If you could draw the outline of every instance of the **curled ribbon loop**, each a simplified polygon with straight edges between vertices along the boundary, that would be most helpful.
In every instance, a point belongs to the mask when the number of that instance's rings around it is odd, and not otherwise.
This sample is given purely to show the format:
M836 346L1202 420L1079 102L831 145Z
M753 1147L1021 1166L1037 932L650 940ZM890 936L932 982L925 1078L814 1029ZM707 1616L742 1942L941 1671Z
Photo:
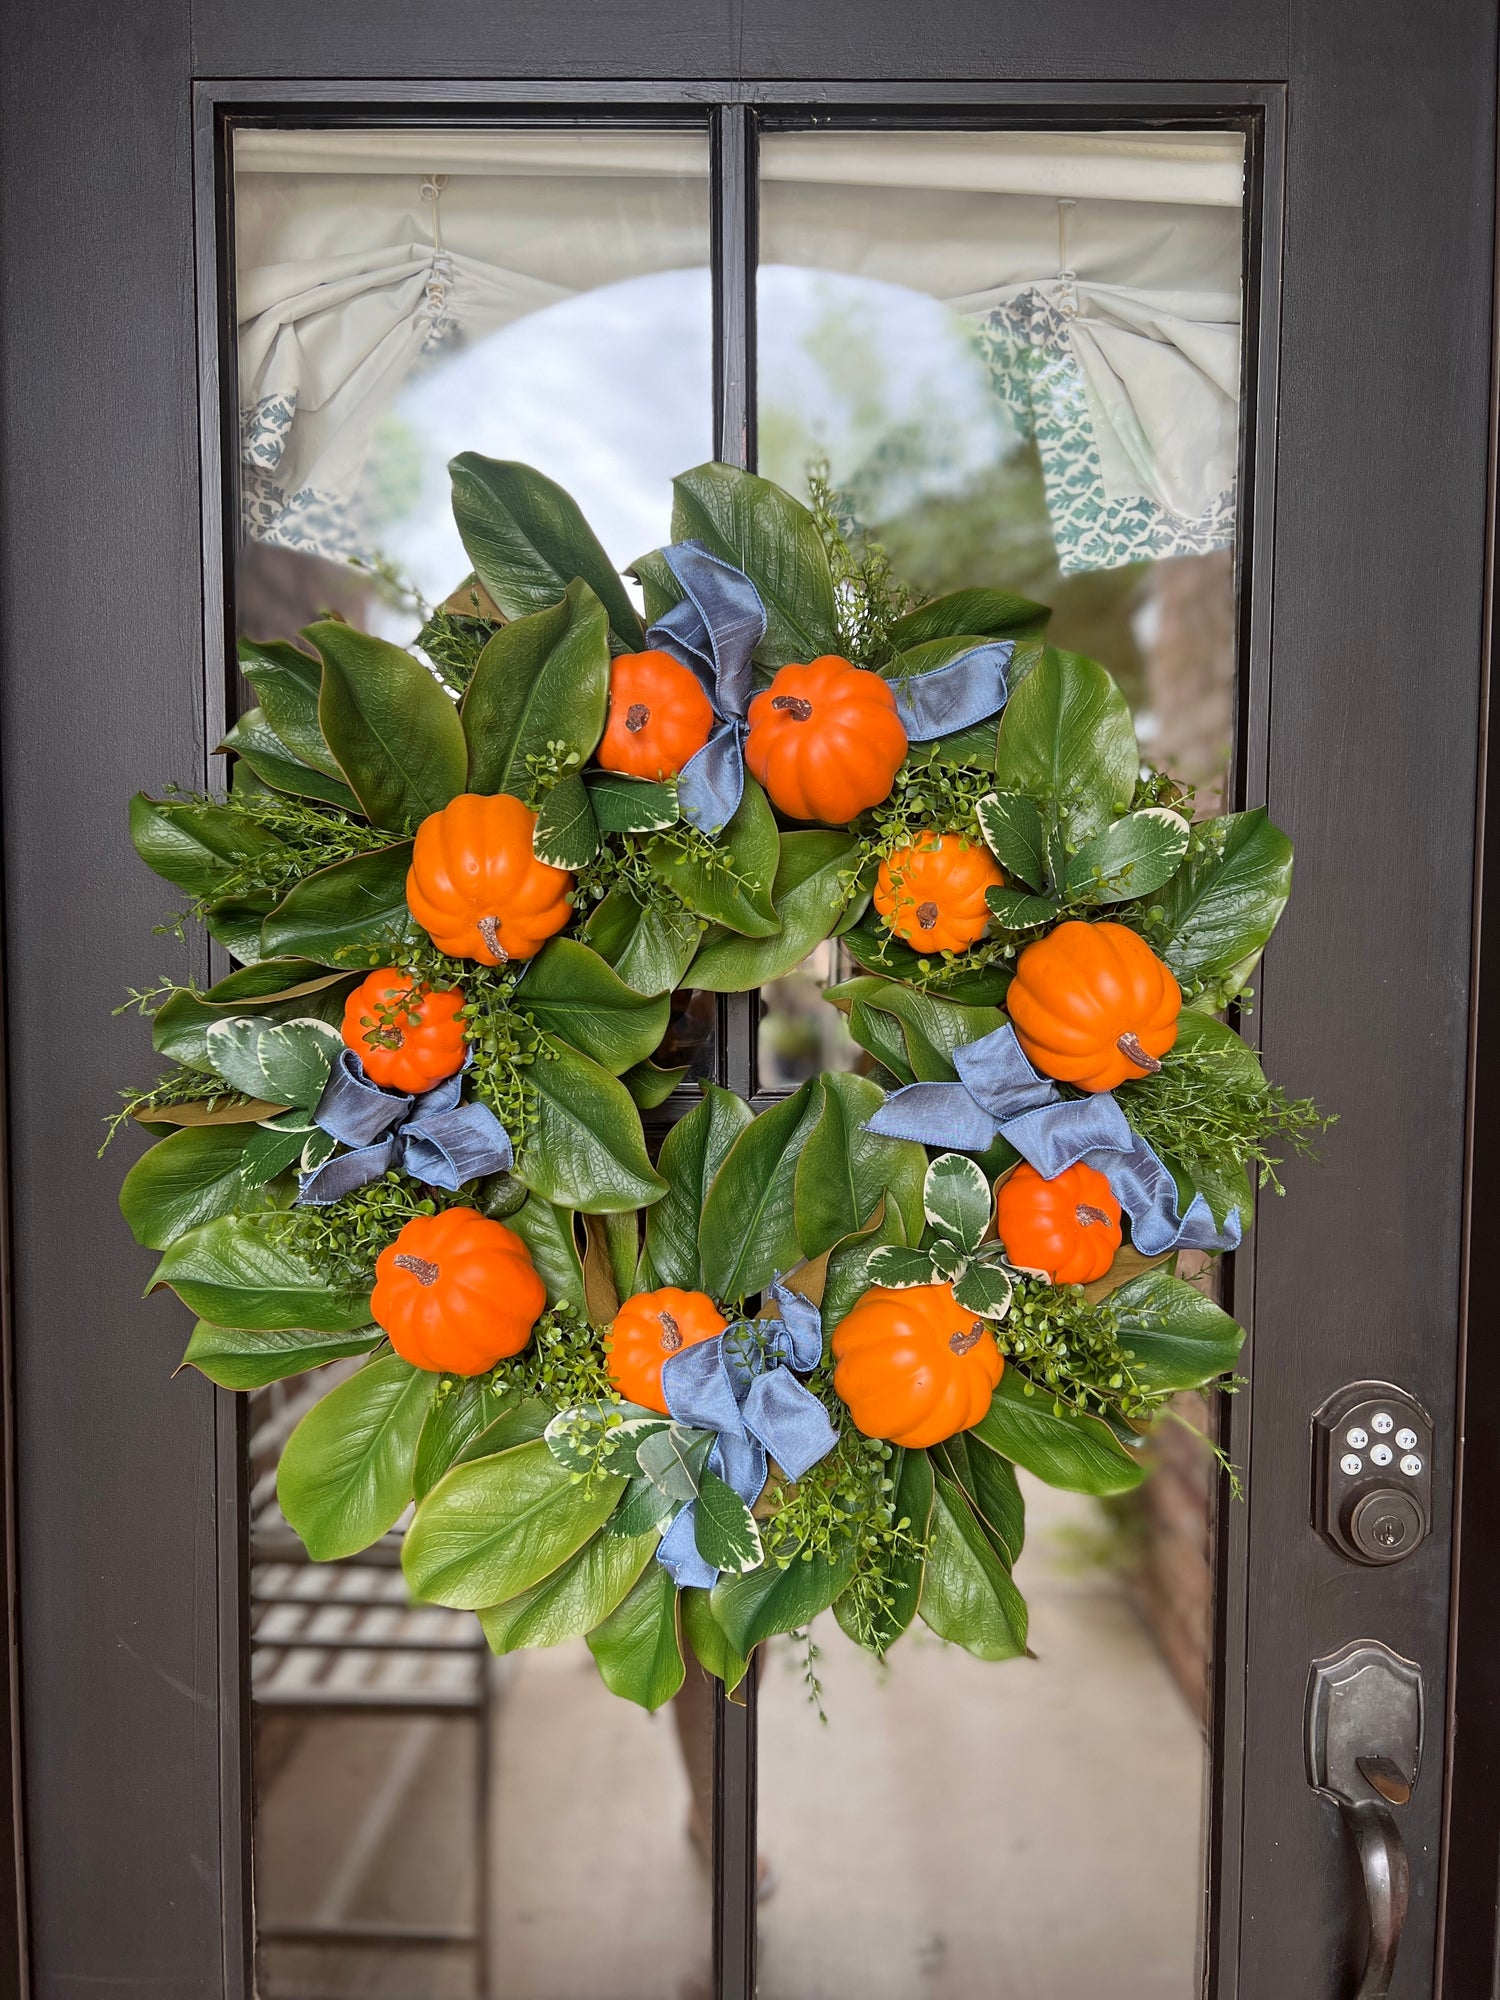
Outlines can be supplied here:
M487 1107L476 1102L461 1103L461 1071L419 1096L380 1088L369 1079L357 1054L346 1047L335 1064L314 1114L316 1125L353 1150L330 1159L313 1172L300 1176L299 1203L325 1206L382 1177L393 1166L428 1185L454 1190L470 1180L511 1168L514 1158L512 1143L502 1124Z
M713 706L715 723L707 743L685 765L677 780L682 816L707 834L718 834L737 810L744 792L746 715L753 690L752 658L766 631L765 608L752 579L693 540L664 547L661 554L686 595L648 629L648 644L671 655L694 672ZM944 664L894 682L898 715L911 741L932 741L998 714L1005 706L1014 641L997 639L972 648Z
M1172 1174L1145 1139L1133 1131L1112 1092L1064 1100L1054 1083L1032 1068L1009 1023L976 1042L956 1048L953 1059L960 1076L956 1083L917 1083L891 1092L865 1128L875 1133L968 1152L983 1151L1001 1135L1047 1180L1082 1160L1103 1174L1130 1219L1133 1246L1148 1257L1186 1248L1218 1251L1236 1249L1242 1238L1239 1210L1232 1209L1220 1229L1203 1195L1195 1194L1184 1215Z
M680 1424L716 1434L706 1464L751 1507L764 1487L770 1457L795 1481L833 1449L837 1436L822 1403L791 1371L807 1372L817 1365L823 1348L819 1308L777 1281L768 1290L780 1317L770 1324L737 1322L712 1339L682 1349L662 1365L662 1386L671 1416ZM656 1557L679 1587L711 1588L720 1572L697 1552L695 1502L682 1506L660 1543Z

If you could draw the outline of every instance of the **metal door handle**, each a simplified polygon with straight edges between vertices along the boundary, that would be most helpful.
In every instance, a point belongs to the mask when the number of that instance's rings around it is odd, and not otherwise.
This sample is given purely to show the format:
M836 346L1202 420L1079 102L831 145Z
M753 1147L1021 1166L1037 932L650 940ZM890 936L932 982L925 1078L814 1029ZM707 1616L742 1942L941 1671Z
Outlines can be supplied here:
M1405 1845L1392 1813L1384 1803L1366 1802L1343 1806L1343 1815L1358 1848L1368 1908L1369 1938L1364 1970L1352 2000L1386 2000L1406 1918L1409 1896L1409 1867Z
M1307 1708L1308 1777L1315 1788L1336 1801L1357 1848L1367 1904L1368 1941L1362 1974L1350 2000L1387 2000L1408 1909L1410 1880L1407 1851L1392 1810L1409 1803L1418 1773L1422 1731L1421 1670L1376 1641L1360 1641L1312 1665Z

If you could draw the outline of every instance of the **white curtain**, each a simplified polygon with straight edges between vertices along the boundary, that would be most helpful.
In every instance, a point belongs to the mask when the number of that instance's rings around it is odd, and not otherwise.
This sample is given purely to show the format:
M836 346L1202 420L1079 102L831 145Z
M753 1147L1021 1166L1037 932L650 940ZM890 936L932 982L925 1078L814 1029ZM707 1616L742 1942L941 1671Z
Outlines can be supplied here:
M969 319L999 391L1038 446L1061 563L1076 569L1222 546L1232 538L1239 379L1242 139L1236 134L910 133L769 135L763 147L762 260L881 279L939 297ZM702 266L707 240L707 152L701 136L591 132L244 132L235 142L239 365L245 519L254 537L331 556L352 552L361 540L354 503L373 431L414 368L448 343L480 337L565 298L653 270Z

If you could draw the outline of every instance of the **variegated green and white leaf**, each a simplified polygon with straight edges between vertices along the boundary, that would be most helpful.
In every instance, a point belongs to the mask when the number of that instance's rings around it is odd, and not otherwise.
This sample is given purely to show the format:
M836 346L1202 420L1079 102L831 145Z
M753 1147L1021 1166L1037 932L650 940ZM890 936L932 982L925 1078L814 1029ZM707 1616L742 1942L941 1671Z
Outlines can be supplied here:
M1114 821L1085 843L1067 866L1066 887L1069 898L1098 903L1118 902L1149 894L1167 882L1180 866L1187 851L1190 829L1187 819L1167 807L1147 807Z
M257 1016L238 1016L211 1024L205 1034L206 1061L233 1087L256 1099L305 1109L315 1106L326 1084L330 1070L343 1045L339 1031L329 1023L308 1016L277 1024Z
M644 1473L632 1478L616 1511L603 1525L606 1534L628 1537L664 1530L677 1508Z
M991 1199L989 1182L977 1164L959 1153L942 1153L928 1165L923 1190L924 1213L929 1227L967 1252L976 1250L984 1235L990 1219Z
M663 1496L678 1507L696 1498L707 1456L713 1441L712 1434L673 1423L648 1435L638 1445L636 1456L640 1471L651 1479Z
M1047 886L1047 852L1045 826L1036 801L1019 793L991 793L979 801L975 812L986 843L1007 875L1039 891Z
M698 1552L706 1561L722 1571L740 1575L759 1567L765 1558L759 1528L750 1509L726 1482L705 1468L699 1486L695 1516L695 1539Z
M637 1406L598 1402L577 1406L559 1412L547 1425L544 1436L555 1458L572 1470L587 1473L600 1470L632 1476L637 1468L637 1449L645 1438L669 1427L669 1420Z
M1007 887L994 887L986 891L986 903L992 915L1001 928L1012 931L1031 929L1055 921L1059 914L1059 905L1050 898Z
M939 1238L930 1244L924 1254L928 1257L934 1277L939 1280L951 1283L957 1279L968 1266L968 1254L961 1247L945 1239Z
M935 1274L931 1257L925 1252L909 1249L899 1245L885 1245L871 1252L867 1261L867 1275L872 1285L893 1289L905 1289L935 1283Z
M986 1319L1000 1321L1008 1314L1013 1294L1012 1280L1001 1271L987 1264L974 1263L966 1270L954 1287L956 1300L966 1309Z

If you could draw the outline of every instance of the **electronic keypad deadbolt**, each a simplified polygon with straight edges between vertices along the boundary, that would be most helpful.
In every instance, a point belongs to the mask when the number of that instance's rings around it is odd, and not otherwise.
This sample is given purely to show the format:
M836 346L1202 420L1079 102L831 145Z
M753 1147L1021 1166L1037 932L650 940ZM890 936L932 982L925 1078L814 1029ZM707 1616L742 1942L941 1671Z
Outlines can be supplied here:
M1386 1382L1368 1381L1348 1385L1327 1400L1314 1416L1314 1526L1338 1551L1355 1562L1384 1567L1407 1558L1430 1533L1433 1429L1430 1416L1411 1394Z

